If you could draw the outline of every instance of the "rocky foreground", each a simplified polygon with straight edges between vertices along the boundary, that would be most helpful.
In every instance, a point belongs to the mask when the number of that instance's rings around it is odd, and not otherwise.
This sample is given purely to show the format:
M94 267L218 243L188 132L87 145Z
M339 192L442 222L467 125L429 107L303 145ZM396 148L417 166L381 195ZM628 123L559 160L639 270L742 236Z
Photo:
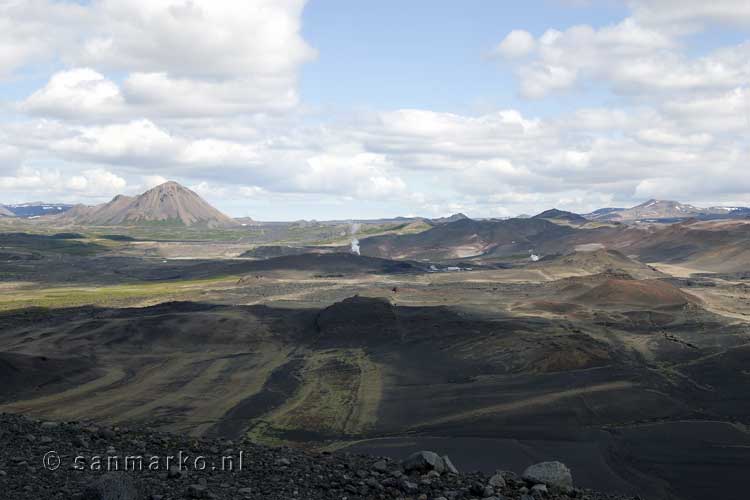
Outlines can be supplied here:
M200 499L407 499L419 500L510 499L520 500L563 499L615 500L631 498L594 492L574 487L571 471L558 461L533 465L520 475L500 470L494 475L459 472L449 458L429 451L417 452L401 461L386 458L340 453L311 453L289 448L269 448L242 441L196 438L132 428L110 428L75 422L40 422L20 415L0 414L0 498L15 499L143 500Z

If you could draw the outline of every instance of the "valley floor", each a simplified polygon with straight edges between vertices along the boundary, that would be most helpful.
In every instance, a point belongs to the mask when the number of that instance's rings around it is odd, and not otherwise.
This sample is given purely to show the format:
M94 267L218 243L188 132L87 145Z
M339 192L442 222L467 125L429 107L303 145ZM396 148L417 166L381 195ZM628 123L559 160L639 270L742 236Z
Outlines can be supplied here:
M571 467L580 486L657 498L694 499L714 498L737 499L748 484L741 471L750 460L750 285L738 275L713 276L672 265L620 261L598 250L573 260L497 268L484 263L469 270L436 272L419 263L406 265L373 258L301 256L264 260L216 258L205 248L202 260L171 260L134 254L128 245L122 252L88 255L42 251L40 259L4 261L0 286L0 411L62 421L76 420L104 425L142 426L199 437L232 439L315 450L348 450L400 458L417 449L435 449L449 454L467 470L520 469L543 460L561 460ZM590 259L609 259L600 270Z

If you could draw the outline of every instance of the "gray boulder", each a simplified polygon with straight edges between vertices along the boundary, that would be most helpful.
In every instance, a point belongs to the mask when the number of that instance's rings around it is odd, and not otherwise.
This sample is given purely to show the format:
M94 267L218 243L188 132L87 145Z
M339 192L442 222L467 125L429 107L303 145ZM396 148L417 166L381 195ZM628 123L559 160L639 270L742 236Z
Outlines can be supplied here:
M459 472L455 466L452 462L448 455L443 455L442 458L443 462L445 466L445 471L452 474L459 474Z
M539 483L564 488L568 488L573 486L572 474L569 468L564 464L558 461L538 463L530 466L521 474L523 479L531 483Z
M436 453L429 451L421 451L411 454L403 463L403 467L406 472L416 471L421 473L425 473L434 470L440 473L445 472L445 464L442 458Z
M83 495L83 500L140 500L141 495L135 481L127 474L120 472L110 472L100 477L87 487Z
M494 474L489 480L489 485L497 489L502 489L506 487L506 483L502 474L498 472L498 473Z

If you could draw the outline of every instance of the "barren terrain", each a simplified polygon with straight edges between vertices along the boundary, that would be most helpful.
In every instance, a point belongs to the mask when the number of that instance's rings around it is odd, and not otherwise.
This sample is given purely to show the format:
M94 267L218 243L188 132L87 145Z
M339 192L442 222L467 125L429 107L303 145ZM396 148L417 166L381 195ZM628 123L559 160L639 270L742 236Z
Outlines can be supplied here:
M450 251L446 260L396 260L342 253L340 247L288 253L276 258L240 257L253 243L104 239L97 235L46 236L4 235L0 305L0 410L50 419L91 421L102 424L144 424L171 431L319 450L347 449L397 456L416 448L440 447L469 467L485 468L499 457L517 469L541 460L560 459L572 467L582 486L660 498L702 499L708 491L732 494L738 489L737 469L750 458L750 372L746 371L750 352L750 291L741 273L714 274L688 263L644 261L603 245L572 246L569 252L540 259L483 257L460 263ZM191 254L198 245L200 259L173 258Z

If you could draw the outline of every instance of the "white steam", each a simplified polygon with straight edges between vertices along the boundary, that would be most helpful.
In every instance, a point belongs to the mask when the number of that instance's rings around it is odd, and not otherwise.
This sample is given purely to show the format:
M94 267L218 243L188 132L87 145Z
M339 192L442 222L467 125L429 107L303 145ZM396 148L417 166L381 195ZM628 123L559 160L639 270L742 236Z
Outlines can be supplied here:
M360 247L359 240L354 236L351 241L350 248L351 246L351 252L357 255L360 255ZM351 223L350 228L350 232L353 237L359 230L361 226L359 223Z

